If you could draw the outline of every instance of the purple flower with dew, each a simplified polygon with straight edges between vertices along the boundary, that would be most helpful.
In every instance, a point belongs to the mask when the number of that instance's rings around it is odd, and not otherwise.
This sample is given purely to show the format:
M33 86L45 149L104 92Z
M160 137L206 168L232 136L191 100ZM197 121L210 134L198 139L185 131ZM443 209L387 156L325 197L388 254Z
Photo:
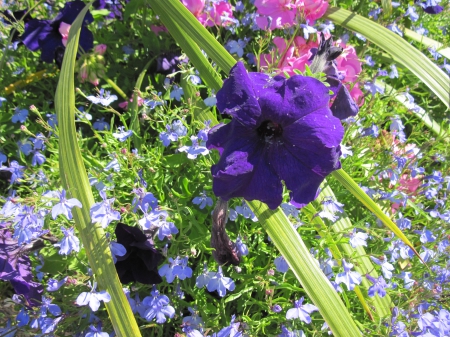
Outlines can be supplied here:
M438 329L441 337L442 336L449 335L450 333L450 313L448 310L444 309L440 309L436 316L436 319L434 323L436 329Z
M277 271L282 273L286 273L289 269L290 268L287 262L283 256L278 256L280 257L275 258L274 263L275 266Z
M22 307L16 318L17 325L18 327L22 327L28 325L29 321L30 321L30 317L27 309L23 308Z
M366 241L368 238L368 234L361 232L357 232L357 230L355 227L350 235L350 239L349 242L352 247L355 248L359 246L367 246L367 242Z
M180 120L176 120L172 122L172 125L166 125L167 132L164 132L160 133L159 138L162 141L164 146L166 147L170 145L170 142L174 141L172 142L178 141L179 138L186 136L187 133L187 129Z
M325 20L325 22L319 25L319 30L325 34L331 34L332 31L334 31L335 27L332 21L328 20Z
M18 122L23 123L27 120L28 114L28 110L26 109L21 109L18 107L16 107L14 111L14 113L11 119L11 120L13 123L17 123Z
M344 269L344 272L340 273L336 276L335 281L338 284L344 283L347 287L348 290L353 290L355 286L360 284L362 282L362 278L360 274L359 273L355 271L351 271L352 267L353 269L353 264L349 263L347 263L344 258L342 261L342 265Z
M167 283L172 283L177 276L181 280L192 277L192 269L187 265L188 257L180 258L178 255L175 260L169 257L169 263L162 266L159 270L159 275L163 278L165 275Z
M25 24L25 30L23 34L20 38L26 47L32 51L41 50L41 59L45 62L52 63L54 59L58 59L64 52L68 37L68 30L79 14L85 6L84 2L76 1L66 2L64 7L56 17L52 20L42 20L32 19ZM82 26L79 41L79 47L84 51L89 51L93 46L93 34L88 30L86 26L93 21L92 15L88 12L85 17Z
M316 79L297 75L291 77L287 80L281 76L272 77L261 73L247 73L243 64L239 61L232 69L229 77L217 94L217 106L220 112L233 116L231 123L217 125L210 130L207 145L209 149L217 149L221 156L218 164L212 166L214 193L225 200L235 197L242 197L248 200L259 200L268 204L272 210L282 203L282 179L291 191L293 200L298 203L307 203L315 199L318 188L326 175L339 168L340 144L343 134L343 129L339 119L335 118L328 107L330 97L328 88ZM334 130L321 134L319 130Z
M435 61L436 60L437 60L442 57L440 53L437 50L436 52L436 47L434 46L430 47L429 46L428 50L433 57Z
M49 317L43 316L41 316L34 320L30 323L30 327L34 329L40 329L42 333L42 335L37 335L40 336L44 335L48 335L51 333L56 329L58 324L63 318L62 316L58 317L54 319Z
M337 267L338 263L333 258L331 253L328 248L325 251L329 257L325 259L321 258L319 260L319 264L321 269L327 278L330 279L334 276L333 267Z
M376 76L378 77L379 76L387 76L388 74L389 73L385 70L378 68L378 71Z
M242 241L241 237L239 235L236 240L236 248L240 256L244 256L248 255L249 251L247 246Z
M179 152L186 152L189 159L196 159L198 155L205 155L209 154L209 150L204 146L204 142L200 140L200 144L198 137L194 136L191 136L190 138L192 142L192 146L183 146L178 149Z
M204 100L205 105L209 107L211 107L216 106L217 102L217 100L216 95L212 93L211 96L210 96L205 99Z
M202 274L198 275L196 279L196 286L199 288L201 288L207 285L211 279L215 274L216 273L208 271L206 264L205 263Z
M67 255L71 253L72 251L79 252L80 248L80 241L74 234L74 228L71 228L67 229L63 227L61 227L61 231L62 231L64 235L63 239L58 243L54 245L57 247L60 247L59 254L62 255Z
M104 290L100 291L101 292L96 292L97 283L95 281L90 292L82 292L77 298L75 302L78 306L82 306L89 305L89 306L93 312L97 311L99 309L101 300L102 301L106 303L110 301L111 299L110 295Z
M396 240L392 242L390 247L389 248L387 253L391 254L390 262L395 262L400 256L403 260L404 259L412 258L414 255L414 253L410 247L403 243L404 242L400 240Z
M178 101L181 101L181 97L184 93L183 88L176 85L173 85L172 89L170 93L170 99L174 99Z
M166 317L173 318L175 314L175 309L169 305L170 302L167 296L158 294L160 293L154 288L151 293L152 297L148 296L143 299L143 304L147 306L148 308L144 314L144 318L148 321L151 321L156 318L156 322L159 324L165 323L167 319Z
M143 103L150 111L154 109L158 106L163 106L164 104L164 100L161 100L160 95L161 97L161 92L157 92L159 93L153 97L155 99L145 99Z
M294 302L294 308L288 310L286 314L286 319L294 319L298 318L299 319L307 324L311 324L311 319L310 314L315 311L319 311L317 307L311 304L303 304L304 298L305 297L301 297L300 299Z
M97 97L92 95L86 97L88 100L95 104L100 104L104 106L108 106L113 102L117 100L119 98L115 95L110 95L110 92L103 89L101 89Z
M97 326L93 325L90 325L89 328L89 333L88 331L85 335L85 337L109 337L110 335L106 332L102 332L101 325L101 323L98 323Z
M133 133L132 130L125 131L125 128L122 126L121 126L117 128L118 130L118 132L117 133L113 133L112 135L121 142L123 142L127 139L132 136Z
M161 74L166 75L172 74L179 71L180 69L180 65L185 64L189 61L187 57L182 57L178 54L171 52L160 55L160 56L157 57L157 63L156 72Z
M109 245L110 247L111 253L113 260L114 263L118 262L117 261L117 256L121 257L125 255L126 253L127 252L125 247L121 244L114 241L111 241Z
M359 33L356 33L355 31L354 35L360 40L365 42L367 40L366 37Z
M9 168L3 165L0 167L0 171L7 171L11 173L11 177L9 178L10 182L10 186L11 185L19 179L23 178L24 174L23 172L25 168L25 166L21 166L18 162L13 160L10 164Z
M409 272L402 271L397 277L403 280L404 282L404 288L408 290L410 290L414 285L416 280L412 279L412 274L413 273Z
M103 116L102 118L98 119L93 123L93 127L95 130L102 131L109 131L110 129L110 124L105 121Z
M236 210L237 214L239 214L243 216L247 219L251 219L254 222L258 221L257 217L256 216L244 200L242 203L242 206L236 206Z
M377 125L372 123L372 124L370 127L362 129L361 132L361 136L366 137L370 136L374 138L377 138L379 134L379 129Z
M213 201L212 198L208 197L205 191L204 191L200 193L200 196L195 197L192 201L193 204L198 205L200 209L204 209L206 206L210 207L213 205Z
M336 213L343 213L344 211L342 207L345 206L337 201L332 200L331 198L326 198L328 199L324 199L321 203L323 209L318 214L321 218L325 218L333 222L337 220L339 216L336 216Z
M235 221L237 219L238 215L238 214L235 209L231 208L229 208L228 211L229 215L228 213L228 219L231 221Z
M166 221L168 215L167 211L161 210L155 209L157 210L151 210L148 214L147 212L148 208L145 208L141 210L145 213L143 218L139 220L139 223L144 230L154 230L161 227Z
M46 290L49 292L53 292L58 290L62 287L61 286L65 284L68 278L69 277L65 277L59 281L55 279L51 278L47 281L47 286Z
M120 213L112 208L115 198L107 199L105 191L100 191L99 193L103 200L102 202L95 203L90 210L90 214L92 223L100 223L103 228L106 228L113 220L119 221L121 217Z
M368 55L366 57L365 55L365 60L367 65L371 67L374 67L375 65L375 61L372 60L372 56Z
M60 192L58 191L60 202L53 206L52 209L52 219L56 219L57 216L61 214L65 216L66 216L66 218L70 220L73 218L71 209L76 206L77 207L82 208L82 205L80 201L75 198L67 199L66 196L66 192L64 189Z
M384 297L386 294L386 290L385 290L388 286L382 276L380 276L377 278L375 278L368 274L366 274L366 278L373 284L370 288L369 286L368 293L369 297L374 297L376 293L377 295L378 293L379 297Z
M132 282L138 282L144 284L157 284L163 282L158 273L157 267L163 257L155 248L152 240L148 238L138 227L132 227L118 222L115 232L118 243L124 246L126 250L126 254L122 256L117 256L116 269L120 280L123 285Z
M192 314L189 316L184 317L182 321L184 325L189 326L195 329L199 329L201 332L203 329L204 323L197 308L197 307L194 306L194 308L190 307L188 307L188 311Z
M429 32L428 29L424 28L422 25L422 23L419 23L421 24L417 27L413 27L413 30L417 32L419 34L425 36L427 36Z
M403 33L399 27L394 23L387 25L386 28L399 35L403 37Z
M219 265L217 273L212 273L214 274L210 279L207 285L207 290L211 292L216 291L219 295L220 297L224 297L226 294L227 290L232 292L235 288L235 284L233 280L231 278L223 276L222 267L220 266Z
M439 1L433 0L429 0L425 1L416 1L417 4L422 7L425 12L429 14L438 14L443 11L443 7L438 5Z

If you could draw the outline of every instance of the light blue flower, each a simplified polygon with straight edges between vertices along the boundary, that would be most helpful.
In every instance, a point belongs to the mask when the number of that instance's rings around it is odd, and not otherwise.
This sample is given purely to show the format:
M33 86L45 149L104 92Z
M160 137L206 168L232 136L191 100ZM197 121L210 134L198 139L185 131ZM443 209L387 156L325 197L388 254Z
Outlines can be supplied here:
M200 209L204 209L206 206L210 207L213 205L213 201L212 198L208 197L205 191L204 191L200 193L200 196L195 197L192 201L193 204L198 205Z
M64 238L58 243L54 245L58 247L60 247L59 254L62 255L67 255L71 253L72 251L79 252L80 248L80 241L74 234L74 228L71 228L67 229L63 227L61 227L61 231L63 232L64 236Z
M110 95L110 92L103 89L101 89L98 96L95 96L91 95L86 97L88 100L95 104L100 104L104 106L108 106L113 102L117 100L119 98L115 95Z
M288 310L286 314L286 319L295 319L297 318L306 323L309 324L311 323L311 319L310 314L315 311L319 311L317 307L311 304L302 304L304 300L304 297L302 297L297 301L295 301L294 306L294 308Z
M198 155L205 155L209 154L209 150L203 145L201 144L205 142L203 142L199 144L198 139L199 138L195 136L191 136L190 138L192 142L192 146L183 146L178 149L179 152L186 152L189 159L196 159Z
M224 277L223 274L221 266L219 266L217 273L214 274L209 281L207 285L207 290L211 292L216 290L220 297L224 297L226 295L226 291L232 291L235 289L235 285L234 281L230 278L228 277Z
M28 116L28 110L26 109L21 109L17 107L16 106L14 114L11 120L14 123L21 122L19 123L24 123L26 120Z
M348 290L353 290L355 286L360 284L362 282L362 278L360 274L358 272L352 271L350 270L353 268L353 264L349 263L347 263L344 258L342 261L342 265L345 271L341 273L336 276L335 280L337 284L339 284L344 283L347 287Z
M97 284L98 283L94 282L91 292L82 292L77 298L75 302L76 304L80 306L89 305L89 306L93 312L97 311L99 309L101 300L102 301L106 303L110 301L111 299L110 295L104 290L97 292L95 291Z
M113 133L112 135L121 142L123 142L127 139L132 136L133 133L132 130L125 131L125 128L122 126L121 126L117 128L118 132L117 133Z
M287 262L283 256L278 256L280 257L275 258L274 263L277 271L282 272L280 273L285 273L289 270L289 266Z
M181 101L181 97L184 93L183 88L176 85L174 85L170 93L170 98L172 99L176 99L177 101Z
M55 220L57 216L61 214L66 216L66 218L70 220L74 217L72 215L71 209L76 206L77 207L82 208L82 205L80 201L75 198L67 199L66 198L66 192L64 189L60 192L58 192L60 200L60 202L52 207L52 216Z

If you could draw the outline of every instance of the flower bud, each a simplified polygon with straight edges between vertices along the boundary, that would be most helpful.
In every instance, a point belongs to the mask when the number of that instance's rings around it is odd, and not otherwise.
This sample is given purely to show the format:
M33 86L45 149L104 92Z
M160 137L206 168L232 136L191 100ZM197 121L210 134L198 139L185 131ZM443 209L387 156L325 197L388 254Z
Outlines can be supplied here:
M99 54L102 55L106 52L107 46L104 44L99 44L94 47L94 52Z

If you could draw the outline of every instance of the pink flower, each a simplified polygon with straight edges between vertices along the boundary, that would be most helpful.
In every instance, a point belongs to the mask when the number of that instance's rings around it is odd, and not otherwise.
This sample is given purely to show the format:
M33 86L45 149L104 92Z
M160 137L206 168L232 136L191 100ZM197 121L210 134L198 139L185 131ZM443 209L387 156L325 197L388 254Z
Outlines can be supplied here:
M106 53L107 46L104 44L99 44L94 47L94 52L95 52L101 55L104 55L105 51Z
M317 46L317 42L308 42L302 37L296 37L290 47L286 51L286 41L280 37L275 37L273 42L277 48L270 54L262 54L260 58L260 64L261 68L269 68L274 67L278 73L282 74L286 72L291 75L294 75L294 69L297 69L301 71L305 71L305 64L309 64L309 60L312 55L310 49ZM273 55L280 55L281 59L274 58Z
M205 5L205 0L181 0L181 1L186 8L196 17L198 18L202 13Z
M337 45L341 44L339 45L344 49L342 54L336 59L338 69L345 77L343 81L344 83L349 82L356 82L359 74L362 70L361 63L358 58L356 51L353 46L346 46L344 42L337 41Z
M133 102L133 98L132 98L128 101L130 102L126 101L122 102L118 104L120 108L125 109L129 108L128 107L128 103L131 102ZM143 104L144 100L144 99L139 96L138 97L138 106L141 106Z
M164 33L168 32L167 28L163 26L151 25L150 27L151 31L155 33L157 35L159 35L159 33L164 32Z
M350 87L347 83L347 87L353 100L359 105L357 106L362 106L364 103L364 93L360 90L358 81L357 83L355 83L355 84L351 90L350 91Z
M207 10L206 14L207 20L203 24L206 26L211 27L215 25L220 26L226 26L232 22L227 19L234 19L233 14L232 8L231 4L225 1L221 1L213 3L213 4L211 9Z
M413 178L411 177L407 174L403 174L399 180L399 190L408 194L416 195L415 194L417 193L415 193L419 186L422 184L421 179L417 178Z
M328 2L323 0L303 0L302 2L301 0L299 7L299 12L302 13L303 18L304 16L305 21L309 21L312 26L312 22L322 17L326 11L328 7Z
M294 25L297 12L297 7L302 3L298 0L256 0L255 5L257 9L257 14L263 15L255 19L259 28L264 30L267 29L268 23L268 17L272 19L269 29L272 30L278 28L283 28Z
M60 24L59 31L62 37L62 43L66 48L69 32L71 25L64 22L61 22Z

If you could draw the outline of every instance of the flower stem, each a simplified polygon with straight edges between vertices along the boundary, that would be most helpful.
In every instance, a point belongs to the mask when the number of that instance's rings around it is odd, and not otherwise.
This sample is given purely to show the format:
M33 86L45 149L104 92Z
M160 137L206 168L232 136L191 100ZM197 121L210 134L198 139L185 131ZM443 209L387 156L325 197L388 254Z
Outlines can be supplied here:
M127 96L116 83L112 80L106 75L103 75L102 78L118 93L123 99L128 100L128 98Z

